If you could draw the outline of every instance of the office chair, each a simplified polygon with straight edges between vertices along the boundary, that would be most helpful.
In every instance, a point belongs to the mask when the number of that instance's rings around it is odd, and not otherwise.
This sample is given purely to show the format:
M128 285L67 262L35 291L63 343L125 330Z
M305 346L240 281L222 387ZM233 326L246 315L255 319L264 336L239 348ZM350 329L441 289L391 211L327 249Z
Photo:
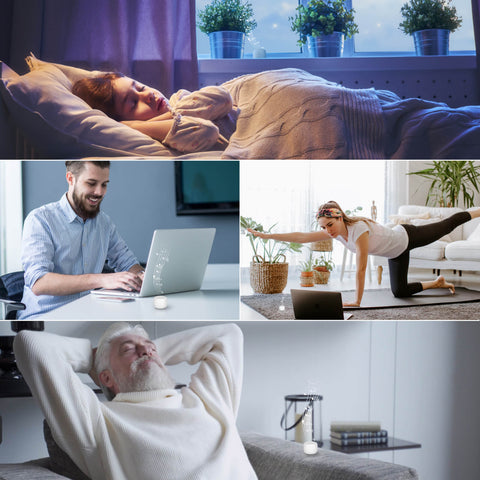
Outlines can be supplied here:
M25 309L25 304L21 303L24 285L24 271L18 271L16 272L8 273L0 276L0 306L2 307L0 319L9 320L15 320L17 311Z

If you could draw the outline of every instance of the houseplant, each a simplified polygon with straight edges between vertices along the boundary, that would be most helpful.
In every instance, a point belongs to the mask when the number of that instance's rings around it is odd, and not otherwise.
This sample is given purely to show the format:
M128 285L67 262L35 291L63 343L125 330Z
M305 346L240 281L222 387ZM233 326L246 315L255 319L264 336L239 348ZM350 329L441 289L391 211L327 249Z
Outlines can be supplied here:
M308 259L300 263L300 268L301 272L300 277L300 287L313 287L315 283L314 280L313 265L313 261L312 254L310 251L310 255Z
M252 260L250 263L250 283L255 293L281 293L287 284L288 276L288 265L285 254L288 252L300 252L302 248L300 243L276 241L271 239L263 239L247 232L248 228L265 233L270 233L275 225L271 226L269 229L265 229L262 225L251 218L240 216L240 222L242 233L247 233L253 254Z
M197 26L202 32L209 35L211 58L242 58L244 49L245 38L246 34L250 33L257 25L253 17L253 10L250 2L242 0L214 0L198 12L198 21Z
M354 10L346 7L345 0L310 0L306 6L300 4L296 9L296 15L289 18L292 30L300 35L299 44L302 45L306 43L311 57L324 57L341 56L343 51L343 43L345 37L349 38L358 32L358 27L354 20Z
M475 165L474 161L433 161L428 168L413 172L407 173L410 175L418 175L431 181L426 200L426 206L430 203L444 207L457 207L461 198L466 209L475 206L474 196L475 192L480 194L480 165Z
M404 20L400 24L400 28L406 35L413 35L417 55L447 55L449 48L449 35L461 26L462 19L457 16L456 7L450 6L451 0L411 0L400 8Z
M314 280L316 284L327 284L329 279L330 273L334 267L334 263L332 259L323 255L319 258L317 258L313 264Z

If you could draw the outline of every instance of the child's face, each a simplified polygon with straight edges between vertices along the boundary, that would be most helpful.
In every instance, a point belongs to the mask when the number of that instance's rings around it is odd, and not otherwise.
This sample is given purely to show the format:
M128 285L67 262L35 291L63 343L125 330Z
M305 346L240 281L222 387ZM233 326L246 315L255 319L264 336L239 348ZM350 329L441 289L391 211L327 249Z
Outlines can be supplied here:
M168 100L157 90L146 86L128 77L122 77L114 80L114 101L116 113L121 120L148 120L164 113L168 112Z

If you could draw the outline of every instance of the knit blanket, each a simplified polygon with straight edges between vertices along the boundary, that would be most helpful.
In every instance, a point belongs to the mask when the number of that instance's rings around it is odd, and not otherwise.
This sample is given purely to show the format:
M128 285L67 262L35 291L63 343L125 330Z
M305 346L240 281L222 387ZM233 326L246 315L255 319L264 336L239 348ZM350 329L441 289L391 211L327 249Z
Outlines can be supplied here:
M232 95L233 101L241 110L236 129L222 158L243 159L289 159L384 158L384 124L381 106L374 89L349 89L298 69L282 69L241 76L222 84Z
M241 110L236 129L222 158L243 159L395 159L480 159L480 106L451 108L444 104L415 98L402 100L392 92L370 89L350 89L297 69L282 69L241 76L223 84Z

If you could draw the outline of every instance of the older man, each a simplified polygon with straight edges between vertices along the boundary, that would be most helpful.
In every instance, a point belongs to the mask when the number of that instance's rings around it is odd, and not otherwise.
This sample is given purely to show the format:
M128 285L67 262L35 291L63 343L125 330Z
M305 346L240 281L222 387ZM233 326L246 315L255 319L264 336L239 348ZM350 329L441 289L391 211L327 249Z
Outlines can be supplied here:
M66 161L66 178L68 185L68 190L58 202L47 204L30 212L24 223L22 246L22 262L25 273L25 287L22 301L26 304L26 309L17 316L22 319L49 311L76 298L92 289L100 287L139 290L141 286L143 269L118 233L111 219L104 213L100 211L100 206L106 192L109 179L110 161ZM106 261L116 272L112 274L101 274Z
M242 335L237 325L217 325L192 329L151 341L142 327L121 323L110 326L101 338L96 354L88 340L62 337L44 332L22 331L16 337L14 347L18 365L34 395L40 403L56 441L86 475L95 480L155 480L159 479L186 480L244 480L256 478L245 452L235 424L239 404L243 370ZM188 385L177 389L165 366L181 363L200 364ZM91 389L82 382L74 372L88 372L94 366L98 371L98 378L112 400L102 404Z

